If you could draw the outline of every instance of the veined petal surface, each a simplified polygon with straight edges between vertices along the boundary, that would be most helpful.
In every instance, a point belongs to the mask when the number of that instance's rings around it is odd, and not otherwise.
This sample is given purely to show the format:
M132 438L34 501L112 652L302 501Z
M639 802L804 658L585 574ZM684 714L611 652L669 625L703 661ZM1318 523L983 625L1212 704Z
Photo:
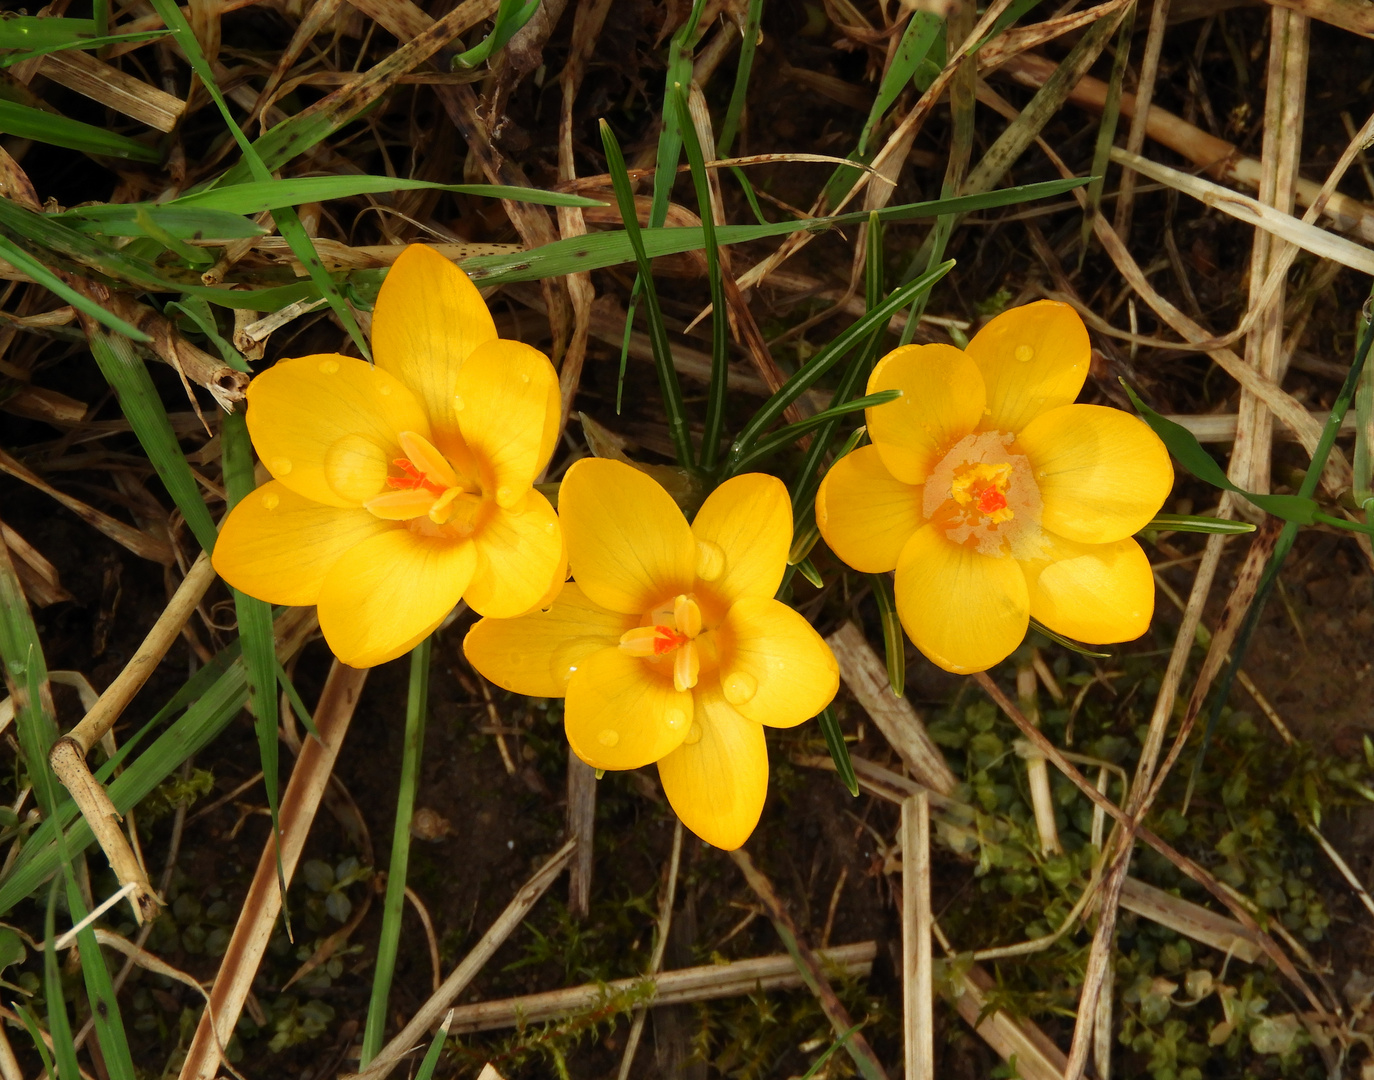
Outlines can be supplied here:
M586 458L573 463L562 482L559 497L559 512L573 576L586 594L597 603L613 611L642 614L677 595L692 591L697 555L695 538L680 509L659 483L633 467L610 459Z
M687 828L711 845L728 851L740 847L756 827L766 798L769 770L767 752L762 726L740 715L716 690L698 695L695 720L684 743L658 762L659 775L671 806Z
M877 446L870 445L858 448L837 461L826 474L817 493L815 515L819 531L832 551L847 564L861 572L878 573L894 570L906 541L924 524L922 513L923 487L899 481L887 470Z
M522 500L547 461L559 423L561 406L558 379L549 360L541 352L520 342L498 339L476 346L461 366L453 382L453 402L465 444L479 463L500 507L511 507Z
M313 355L280 361L251 381L247 390L247 424L255 450L273 477L300 495L329 506L358 506L384 490L389 463L401 454L396 436L405 429L425 435L429 429L425 412L414 395L391 375L356 358L339 355Z
M341 661L353 667L370 667L398 657L438 626L461 598L477 563L473 544L418 536L404 528L392 527L352 548L337 560L325 578L318 600L319 624L328 644Z
M1155 588L1149 561L1141 546L1131 537L1107 544L1082 544L1046 533L1045 559L1023 564L1029 589L1030 615L1055 632L1088 644L1108 644L1136 639L1147 631L1153 613Z
M1005 311L986 324L970 342L966 353L980 369L986 384L988 414L981 426L986 430L1018 432L1036 416L1055 408L1072 403L1080 392L1088 374L1091 352L1089 337L1081 319L1071 306L1057 301L1041 300Z
M666 678L647 663L615 648L593 652L583 658L567 687L565 710L565 730L573 751L591 767L606 769L633 769L655 762L681 745L693 720L693 695L690 691L678 692L674 687L669 668Z
M838 688L838 665L828 645L799 613L775 599L746 598L733 605L717 632L720 661L719 677L722 695L741 715L752 721L774 727L793 727L818 714L833 698Z
M385 277L372 315L372 346L376 365L410 387L424 404L439 442L447 442L459 430L453 398L455 379L463 363L477 346L497 338L494 322L478 290L463 271L428 246L417 244L405 248Z
M908 484L921 484L950 447L972 432L984 418L985 394L983 379L973 361L962 351L945 343L903 346L888 354L878 363L868 381L867 394L896 389L902 391L900 399L865 410L869 434L891 475Z
M620 637L638 623L637 617L608 611L590 601L575 583L565 584L549 611L536 611L515 619L484 618L475 624L464 639L465 656L485 678L509 691L536 697L563 697L569 682L587 656L598 651L617 648Z
M469 606L480 615L503 619L519 616L539 605L547 606L548 594L554 585L566 579L566 553L557 516L546 498L539 491L529 490L522 501L510 509L495 507L485 525L471 537L478 555L475 571L464 595Z
M1165 445L1144 422L1118 409L1076 403L1040 415L1019 433L1017 442L1030 461L1043 501L1042 523L1047 530L1082 543L1110 543L1132 535L1147 524L1162 506L1173 484L1173 470Z
M1001 661L1021 643L1029 624L1029 598L1025 575L1018 563L1010 558L983 555L971 548L949 542L936 527L927 525L914 534L902 551L895 573L895 592L897 611L907 634L922 653L943 669L961 674L984 670Z
M697 573L700 588L708 590L726 607L743 597L772 598L781 583L793 532L791 503L785 486L778 478L759 473L749 473L731 478L713 491L698 511L691 528L698 544Z
M239 591L273 604L308 606L316 604L325 576L339 558L361 542L396 527L364 510L323 505L296 493L281 482L273 480L249 494L227 515L211 560L217 573Z

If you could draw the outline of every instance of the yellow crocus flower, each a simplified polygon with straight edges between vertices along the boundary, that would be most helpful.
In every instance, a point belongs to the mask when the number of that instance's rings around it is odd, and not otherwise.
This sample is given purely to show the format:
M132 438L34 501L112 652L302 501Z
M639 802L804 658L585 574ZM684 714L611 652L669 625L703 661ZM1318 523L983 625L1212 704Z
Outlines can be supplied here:
M834 553L857 570L874 573L894 571L897 610L907 634L920 651L940 667L959 674L984 670L1005 659L1023 640L1030 616L1063 636L1096 645L1130 640L1146 632L1153 611L1154 585L1148 560L1133 536L1159 511L1173 484L1168 450L1144 422L1118 409L1073 403L1086 380L1091 356L1087 331L1075 310L1060 302L1040 301L1002 313L987 324L963 350L941 344L900 347L881 360L870 377L867 392L900 389L901 398L866 411L871 444L844 456L827 474L816 497L816 523Z
M549 602L566 577L566 556L557 517L546 498L531 487L553 452L561 407L557 376L545 355L520 342L499 339L486 304L466 274L431 249L417 244L403 251L384 281L373 312L372 337L375 365L344 355L315 355L280 361L250 382L246 420L255 449L272 478L229 513L213 555L214 568L236 589L278 605L317 605L322 633L339 659L354 667L369 667L402 655L435 630L461 598L482 615L515 616Z
M783 483L766 474L743 474L722 484L707 499L691 525L659 483L629 465L607 459L585 459L573 464L560 488L559 506L573 578L549 609L512 620L485 618L465 638L466 656L485 677L509 690L533 696L566 697L565 728L572 750L595 769L632 769L656 762L668 800L687 827L717 848L735 849L745 841L759 820L766 792L769 765L762 726L791 727L815 715L831 701L838 687L838 667L827 645L801 615L774 598L783 576L792 535L791 505Z

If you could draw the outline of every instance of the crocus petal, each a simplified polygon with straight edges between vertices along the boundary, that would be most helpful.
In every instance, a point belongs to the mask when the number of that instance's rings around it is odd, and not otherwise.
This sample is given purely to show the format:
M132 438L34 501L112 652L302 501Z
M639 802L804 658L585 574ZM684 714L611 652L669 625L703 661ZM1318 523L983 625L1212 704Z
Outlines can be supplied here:
M740 847L755 828L764 805L769 771L767 752L762 726L740 715L717 691L698 695L696 717L683 744L658 762L659 775L669 802L685 826L709 844L728 851Z
M615 648L622 634L635 627L636 617L610 612L591 602L574 582L565 585L548 611L539 610L515 619L483 618L472 627L464 641L464 653L471 664L487 679L509 691L536 697L564 697L569 681L588 654Z
M898 481L887 469L877 447L870 445L856 449L836 462L827 473L817 493L815 514L817 526L826 543L839 558L857 570L870 573L888 572L895 568L902 549L911 536L925 522L921 511L923 487Z
M565 710L565 730L573 751L586 763L598 769L634 769L656 761L680 746L693 719L693 696L690 691L680 692L673 687L670 664L659 672L647 661L633 657L614 647L594 652L583 657L567 687Z
M490 517L472 539L478 554L476 569L464 595L469 606L480 615L503 619L522 615L538 605L547 606L547 597L553 584L566 580L566 555L557 516L546 498L540 492L530 490L520 504L510 509L494 508Z
M510 508L524 498L552 450L552 435L556 435L561 407L557 374L544 354L520 342L497 339L477 346L463 363L453 383L454 403L465 444L482 467L484 485L489 483L499 505Z
M316 603L326 574L340 557L365 540L396 527L364 510L326 506L297 494L280 481L270 481L241 500L225 520L213 554L213 567L230 585L244 593L273 604L308 606Z
M962 351L950 345L932 344L897 348L882 359L875 368L866 387L869 394L895 389L902 391L902 398L866 410L868 431L890 473L898 479L909 484L921 484L952 445L971 433L984 417L985 395L982 376L970 358Z
M741 715L755 722L776 727L792 727L818 714L833 698L838 688L838 665L828 645L800 614L775 599L746 598L733 605L716 633L720 660L719 680L724 697Z
M361 543L339 558L326 576L318 598L319 624L327 642L339 660L353 667L370 667L400 656L441 623L463 595L477 562L473 544L419 536L404 528L394 527Z
M382 284L372 317L372 346L376 364L412 389L423 403L441 445L458 432L453 383L464 361L480 345L497 337L494 322L479 292L461 269L426 245L411 245L401 253Z
M384 490L388 466L401 454L396 436L405 429L425 435L430 430L422 405L408 389L389 374L355 358L339 355L313 355L280 361L251 381L247 391L249 432L258 455L273 477L301 495L332 507L357 506Z
M1133 640L1147 631L1154 608L1154 581L1147 556L1136 541L1130 537L1108 544L1081 544L1045 533L1045 558L1023 564L1029 590L1031 616L1053 631L1075 640L1092 644L1105 644Z
M1046 529L1082 543L1109 543L1129 536L1144 527L1161 508L1173 484L1173 471L1166 447L1144 422L1118 409L1076 403L1042 414L1019 433L1017 441L1031 463L1043 501L1042 522Z
M781 583L793 532L791 504L785 485L779 479L758 472L734 477L718 487L703 503L691 526L697 542L697 577L725 608L742 597L772 598Z
M1055 301L1042 300L1003 312L979 330L968 346L967 354L977 365L986 383L988 415L982 425L983 429L1017 432L1039 414L1073 402L1084 384L1090 365L1090 341L1082 320L1070 305Z
M977 550L949 542L935 526L927 525L914 534L902 551L895 574L896 605L903 626L916 647L933 662L948 671L963 674L984 670L1001 661L1020 644L1028 628L1029 599L1025 575L1015 559L982 555Z
M680 509L656 481L629 465L609 459L586 458L573 463L561 484L558 507L573 576L592 600L613 611L642 614L677 595L692 591L697 555L695 538Z

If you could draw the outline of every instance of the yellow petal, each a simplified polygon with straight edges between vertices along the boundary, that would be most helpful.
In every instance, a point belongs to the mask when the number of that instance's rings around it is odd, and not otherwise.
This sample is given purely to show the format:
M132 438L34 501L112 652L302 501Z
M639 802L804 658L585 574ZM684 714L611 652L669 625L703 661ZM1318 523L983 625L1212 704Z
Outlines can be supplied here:
M377 366L395 376L421 399L441 444L457 433L457 414L454 407L454 382L461 366L476 347L497 337L495 326L484 300L465 273L444 257L425 245L411 245L405 249L390 269L381 287L373 314L372 346Z
M1082 543L1109 543L1130 536L1146 525L1161 508L1173 484L1173 471L1165 445L1143 421L1115 408L1077 404L1044 413L1019 433L1017 442L1030 461L1043 501L1042 523L1046 529Z
M659 775L669 802L685 826L710 845L726 850L735 850L746 841L759 820L767 792L769 769L763 728L739 714L717 691L698 695L696 717L683 744L658 762Z
M869 574L894 570L904 545L914 532L924 524L922 513L922 486L903 483L892 476L883 463L879 450L871 445L856 449L836 462L825 476L817 493L815 516L820 533L833 552L848 565Z
M499 505L509 507L522 499L547 461L560 418L559 381L549 360L542 353L517 341L495 340L476 347L463 364L454 381L454 403L465 444L481 466L483 485L489 485Z
M614 648L593 652L583 658L566 689L565 728L572 750L591 767L606 769L633 769L652 763L672 752L684 740L693 718L693 693L678 691L673 687L671 665L664 665L661 671L645 660L634 658Z
M247 391L247 422L254 447L272 476L300 495L331 506L359 506L367 499L385 490L384 482L390 462L401 455L397 435L407 429L426 435L429 429L425 414L415 396L392 376L356 358L339 355L314 355L281 361L252 380Z
M515 619L484 618L474 625L465 638L464 651L469 661L486 679L510 691L536 697L564 697L569 680L587 656L604 649L614 649L621 635L633 627L635 617L609 612L590 601L575 583L566 584L548 611L539 610Z
M755 722L776 727L792 727L818 714L833 698L838 688L838 665L828 645L800 614L775 599L746 598L733 605L717 632L720 667L719 680L724 697L741 715Z
M1090 365L1090 343L1084 323L1071 306L1057 301L1042 300L1001 313L982 328L968 345L967 354L977 365L985 380L989 413L982 425L983 429L1017 432L1039 414L1073 402L1084 384Z
M1028 628L1029 600L1025 574L1015 559L981 555L976 550L949 542L934 526L927 525L914 534L903 550L896 569L895 590L898 613L908 636L921 652L943 669L962 674L984 670L1000 662L1020 644Z
M226 518L211 559L217 573L235 589L273 604L304 606L316 604L326 573L343 554L369 538L395 527L364 510L326 506L302 497L278 481L270 481L244 498Z
M325 579L318 600L319 623L327 643L341 661L353 667L370 667L400 656L441 623L463 595L473 572L477 557L472 543L417 536L405 528L393 527L351 549L337 560Z
M772 598L781 583L793 530L791 504L785 485L777 478L759 473L739 475L719 486L705 501L691 525L697 544L697 575L724 610L742 596Z
M513 618L539 606L547 606L550 589L566 579L566 555L557 517L547 499L540 492L531 490L519 505L508 510L496 507L484 525L472 538L478 554L476 569L464 595L465 600L478 614L495 618Z
M575 462L560 484L559 512L573 576L589 597L602 606L618 612L644 614L679 594L691 592L695 578L696 542L679 507L658 483L630 465L607 459L586 458Z
M1048 628L1071 639L1092 644L1106 644L1136 639L1147 631L1154 608L1154 581L1146 553L1132 537L1107 544L1081 544L1046 533L1044 558L1023 565L1029 589L1030 614Z
M932 344L899 347L880 361L869 378L867 393L896 389L904 395L894 401L865 410L869 433L891 475L908 484L921 484L942 456L958 441L971 433L984 417L985 394L982 377L971 359L962 351L950 345Z

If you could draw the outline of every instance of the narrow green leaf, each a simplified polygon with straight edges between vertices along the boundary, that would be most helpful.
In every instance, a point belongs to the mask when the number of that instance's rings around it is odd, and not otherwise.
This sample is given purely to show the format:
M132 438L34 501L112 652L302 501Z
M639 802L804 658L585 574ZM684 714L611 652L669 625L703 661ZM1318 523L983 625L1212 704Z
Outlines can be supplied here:
M1248 522L1204 516L1167 514L1163 513L1157 515L1140 531L1167 531L1201 533L1243 534L1255 531L1256 526Z
M894 695L900 697L905 693L905 637L896 608L892 581L888 574L869 574L872 591L879 613L883 629L887 668L890 687Z
M141 43L158 39L167 35L167 30L160 29L142 32L78 38L44 45L21 52L0 55L0 71L19 63L53 53L71 49L96 50L109 45ZM42 18L40 22L57 22L66 20ZM69 20L75 22L84 22L87 20ZM0 28L0 37L4 29Z
M453 1014L451 1009L448 1015L437 1031L416 1074L415 1080L431 1080L438 1063L440 1055L449 1032Z
M66 45L80 42L95 35L97 28L93 19L56 17L45 17L26 15L12 15L0 19L0 49L31 50L56 45Z
M218 186L186 195L162 206L175 209L215 210L240 215L254 214L281 206L405 190L437 190L542 205L588 207L605 206L603 202L582 196L508 185L452 184L383 176L359 176L339 175L333 176L276 179Z
M50 1077L57 1075L51 1055L48 1050L47 1043L42 1034L42 1030L35 1017L23 1003L16 1001L12 1007L19 1016L37 1051L43 1064L45 1073Z
M807 433L845 416L896 400L902 393L897 390L886 390L834 406L784 427L761 441L735 464L732 471L736 473L751 470L768 457L790 445Z
M1099 209L1119 116L1122 85L1129 56L1136 11L1136 5L1133 1L1128 8L1119 28L1114 59L1098 132L1090 174L1092 178L1087 188L1087 201L1080 230L1080 240L1078 266L1081 273L1092 235L1093 219Z
M135 1080L136 1076L125 1029L109 970L92 926L86 926L77 936L79 959L101 1054L110 1080ZM88 912L69 861L64 864L64 875L69 911L75 923L85 919Z
M147 202L130 204L102 204L76 208L50 217L80 232L122 237L143 236L149 235L139 221L141 214L148 214L161 231L183 240L230 240L268 235L268 229L236 213L179 204L156 204Z
M850 756L838 721L831 706L827 706L818 716L818 722L824 737L838 776L852 796L859 796L859 787Z
M750 0L744 26L733 88L717 142L716 157L721 160L729 156L744 108L750 76L759 41L763 0ZM752 191L746 179L745 184L752 198ZM735 169L736 174L742 176L742 170Z
M151 163L158 162L162 156L156 149L130 138L85 123L19 103L0 99L0 132L16 137L62 147L94 155Z
M623 157L618 143L608 124L602 119L600 128L608 169L625 225L624 234L634 254L643 287L655 363L668 421L669 434L673 441L679 464L686 468L694 468L695 462L682 395L652 277L651 264L643 242L634 199Z
M55 907L59 882L54 881L49 891L45 919L44 960L44 990L48 1011L48 1028L52 1041L59 1080L81 1080L63 988L60 969L55 948Z
M533 16L541 0L500 0L492 30L482 42L454 58L452 64L454 70L472 68L485 61L493 54L503 48L509 41Z
M115 393L121 409L167 490L205 552L212 552L218 532L192 472L182 452L160 397L143 361L126 338L97 330L90 337L92 355Z
M0 255L35 281L108 328L138 341L146 342L150 340L147 335L76 290L4 236L0 236Z
M226 364L241 372L249 373L251 369L241 353L227 340L220 334L217 322L208 302L201 297L186 295L179 301L169 302L163 312L171 318L174 313L180 314L191 320L215 347Z
M1088 657L1101 659L1111 657L1110 653L1095 651L1089 647L1057 633L1049 629L1033 618L1030 621L1030 628L1052 641L1072 651Z
M412 651L400 780L382 924L374 970L374 977L358 1071L363 1071L381 1049L387 1020L389 996L395 970L405 899L411 836L410 832L422 758L426 718L432 639L428 637Z
M824 588L824 580L817 569L808 557L801 560L796 564L796 570L811 584L818 589Z

